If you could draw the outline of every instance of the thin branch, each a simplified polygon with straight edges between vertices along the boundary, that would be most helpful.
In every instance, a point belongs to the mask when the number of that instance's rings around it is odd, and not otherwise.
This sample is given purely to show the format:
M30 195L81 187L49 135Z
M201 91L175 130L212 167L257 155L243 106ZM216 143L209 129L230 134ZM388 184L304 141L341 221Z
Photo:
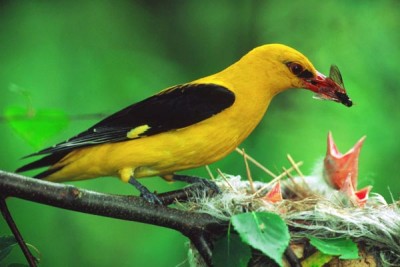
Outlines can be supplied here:
M288 246L284 253L285 256L290 265L290 266L295 267L300 267L302 266L300 261L299 259L294 252L290 246Z
M54 183L31 178L8 172L0 171L0 195L4 198L11 196L52 206L85 213L120 219L145 223L165 227L179 231L193 241L199 252L207 253L202 255L207 264L211 265L210 247L198 247L196 246L208 244L199 240L200 235L202 240L208 236L219 234L227 228L227 222L221 221L207 214L188 212L160 205L154 205L147 202L140 197L132 196L110 195L82 189L69 185ZM173 198L187 196L188 192L184 188L183 192L176 191L171 193L161 194L162 200L170 203Z
M9 227L22 251L30 267L36 267L37 265L37 261L35 257L32 254L27 246L12 217L10 212L9 211L4 198L0 197L0 209L3 216Z

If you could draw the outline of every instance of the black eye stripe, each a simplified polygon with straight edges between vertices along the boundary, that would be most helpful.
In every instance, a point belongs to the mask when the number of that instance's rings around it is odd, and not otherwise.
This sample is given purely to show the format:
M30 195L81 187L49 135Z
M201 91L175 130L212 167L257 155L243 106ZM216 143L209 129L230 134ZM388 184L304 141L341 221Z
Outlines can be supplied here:
M301 65L297 63L293 62L290 62L286 63L286 65L293 74L300 78L304 78L307 79L312 78L314 77L313 73L306 69Z
M300 78L305 78L307 79L312 78L314 77L313 73L306 69L307 70L305 70L298 75L296 76Z
M286 65L293 74L297 76L298 75L302 73L304 69L303 66L297 63L293 62L289 62L287 63L286 64Z

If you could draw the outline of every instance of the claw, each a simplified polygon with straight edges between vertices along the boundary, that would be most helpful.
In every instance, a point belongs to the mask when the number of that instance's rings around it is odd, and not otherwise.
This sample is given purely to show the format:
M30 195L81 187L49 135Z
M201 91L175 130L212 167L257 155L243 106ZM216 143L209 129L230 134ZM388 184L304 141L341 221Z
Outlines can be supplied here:
M191 184L200 184L206 188L210 189L216 193L218 194L222 192L221 191L217 185L212 181L199 177L193 176L179 175L175 174L172 176L172 180L178 181L182 181Z
M148 202L152 204L164 205L163 204L163 203L157 195L153 193L149 192L142 192L140 196Z
M157 195L151 192L144 186L137 181L136 178L132 177L129 179L129 183L133 185L137 189L138 189L141 194L141 197L151 204L154 204L163 205L163 202L159 199Z

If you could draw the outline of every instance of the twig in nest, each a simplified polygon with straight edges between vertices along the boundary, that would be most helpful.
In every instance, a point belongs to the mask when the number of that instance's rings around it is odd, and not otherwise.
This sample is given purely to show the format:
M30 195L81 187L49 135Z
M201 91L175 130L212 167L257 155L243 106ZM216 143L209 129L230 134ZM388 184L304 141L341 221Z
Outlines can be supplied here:
M210 165L205 165L205 167L207 171L209 176L210 176L211 180L215 180L215 178L209 166Z
M276 177L258 190L256 191L254 195L258 195L259 194L263 191L268 188L273 184L284 177L288 175L287 174L294 170L294 168L293 166L291 167L282 173L278 176ZM304 163L302 162L301 161L294 165L298 166L297 167L302 165Z
M251 174L251 173L247 159L248 157L248 155L246 154L244 149L242 149L242 153L244 160L246 171L247 177L249 181L250 188L252 193L255 193L255 190L253 180Z
M289 153L288 155L287 153L287 158L298 174L302 181L302 186L304 186L304 189L308 191L311 191L310 187L309 187L307 182L305 181L305 177L298 166L296 166L295 162ZM293 179L292 181L294 181ZM304 191L303 189L302 191Z
M250 161L259 168L269 175L274 178L278 176L274 174L274 173L265 167L260 163L250 156L246 154L247 159ZM241 155L243 156L243 152L238 148L234 149Z
M220 169L217 169L217 171L221 178L224 179L224 180L233 191L235 191L234 187L230 184L228 180L225 176L221 171Z
M287 154L287 158L291 164L294 168L294 169L299 175L301 177L304 179L304 176L300 169L299 167L298 169L298 167L293 159L290 154Z

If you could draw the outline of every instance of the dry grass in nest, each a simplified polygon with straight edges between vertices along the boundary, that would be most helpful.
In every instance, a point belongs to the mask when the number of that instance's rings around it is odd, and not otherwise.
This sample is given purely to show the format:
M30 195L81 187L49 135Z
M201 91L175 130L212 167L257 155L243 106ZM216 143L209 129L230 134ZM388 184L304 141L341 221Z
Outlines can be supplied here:
M349 238L363 246L368 253L373 255L376 261L385 266L400 266L400 217L399 202L388 204L381 195L375 193L370 196L364 207L357 206L347 199L345 195L340 192L329 187L322 178L322 169L313 176L304 176L299 169L301 162L297 163L289 156L290 168L284 170L283 174L277 175L268 170L265 172L272 176L272 182L266 183L253 181L246 161L251 161L265 171L267 169L242 151L237 151L244 156L249 180L243 180L238 176L223 174L219 171L219 176L215 181L223 193L211 198L200 192L188 202L177 204L184 209L209 214L219 219L227 221L235 214L252 211L259 212L267 211L277 213L285 220L291 231L291 242L296 243L310 236L321 238L335 238L344 237ZM264 199L265 195L279 179L281 183L283 200L273 203ZM291 174L296 171L296 175Z

